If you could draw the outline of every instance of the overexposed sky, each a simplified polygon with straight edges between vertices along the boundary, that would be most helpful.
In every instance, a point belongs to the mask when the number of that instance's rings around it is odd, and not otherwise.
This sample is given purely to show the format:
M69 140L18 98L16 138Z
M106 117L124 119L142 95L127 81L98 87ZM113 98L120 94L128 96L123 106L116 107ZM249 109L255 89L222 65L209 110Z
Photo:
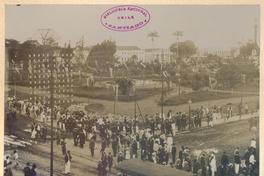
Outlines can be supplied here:
M18 40L22 42L26 40L39 38L39 34L38 29L45 28L51 28L55 33L57 39L62 46L66 42L71 41L72 46L84 36L85 44L89 46L101 42L106 39L111 39L116 41L118 45L135 45L141 48L151 48L151 41L146 37L149 32L153 31L157 31L160 36L155 42L155 47L167 48L176 40L172 33L179 30L185 32L181 40L193 40L198 47L203 50L218 49L225 49L239 45L238 42L245 42L249 40L254 40L254 26L256 18L259 27L260 10L259 6L247 5L211 6L191 5L186 6L180 5L153 5L149 6L143 5L138 5L144 8L150 13L151 19L149 23L142 28L135 31L123 32L112 31L104 27L100 22L100 18L102 13L114 5L98 5L23 5L19 6L11 5L6 5L5 12L5 30L6 34L5 38L10 38ZM258 41L259 39L259 29L258 31Z

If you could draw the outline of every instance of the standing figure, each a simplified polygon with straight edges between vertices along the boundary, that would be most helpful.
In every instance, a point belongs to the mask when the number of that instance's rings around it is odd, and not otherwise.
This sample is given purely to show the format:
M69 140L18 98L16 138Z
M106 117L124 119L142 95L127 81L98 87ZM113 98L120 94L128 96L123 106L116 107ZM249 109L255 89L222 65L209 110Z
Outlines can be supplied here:
M37 174L35 170L36 168L36 164L33 164L31 169L30 172L30 176L37 176Z
M234 153L234 162L235 174L239 174L240 166L241 162L240 155L238 149L236 149Z
M66 143L64 139L61 143L62 152L63 156L66 154Z
M172 148L172 153L171 151L172 155L172 162L174 166L176 162L176 152L177 150L176 145L177 144L173 143Z
M17 168L19 165L18 158L18 154L16 150L14 150L14 155L13 153L15 165L14 167Z
M95 140L93 139L91 139L90 142L89 146L92 158L93 157L94 157L95 144Z
M65 172L66 176L68 174L70 174L71 164L72 157L70 151L67 151L67 153L64 158L65 164Z
M113 165L113 157L111 153L110 151L107 158L108 162L109 174L111 171L111 169Z
M210 159L210 166L211 172L211 176L215 176L217 171L217 168L215 155L213 152Z
M29 168L30 165L28 161L26 164L26 165L23 170L24 174L24 176L30 176L30 166Z

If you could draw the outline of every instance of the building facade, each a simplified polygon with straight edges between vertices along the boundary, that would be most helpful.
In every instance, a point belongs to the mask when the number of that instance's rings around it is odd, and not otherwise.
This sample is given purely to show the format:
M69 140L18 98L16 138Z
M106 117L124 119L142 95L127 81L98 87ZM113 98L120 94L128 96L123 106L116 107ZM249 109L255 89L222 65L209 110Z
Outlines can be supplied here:
M115 55L119 62L122 63L128 62L131 59L136 59L138 61L142 61L143 63L145 58L144 55L144 50L142 50L136 46L118 46L116 47L116 51Z
M162 58L163 60L163 62L168 63L172 61L172 54L169 49L163 49L159 48L153 49L140 49L139 47L135 46L117 46L116 54L115 55L121 64L127 62L131 59L137 59L137 62L150 63L156 61L162 62Z
M145 61L146 63L150 63L156 61L160 62L161 63L163 59L164 64L165 63L173 62L172 61L172 51L171 53L169 49L165 49L158 48L154 49L146 49L144 50L145 56Z

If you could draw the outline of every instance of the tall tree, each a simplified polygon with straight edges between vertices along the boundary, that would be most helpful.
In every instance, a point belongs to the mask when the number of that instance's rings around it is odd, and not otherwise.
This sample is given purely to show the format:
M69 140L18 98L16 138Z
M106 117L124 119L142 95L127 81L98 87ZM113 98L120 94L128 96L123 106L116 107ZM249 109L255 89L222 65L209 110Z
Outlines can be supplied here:
M155 31L148 33L147 37L151 39L152 44L152 48L154 48L154 42L155 38L158 38L159 36L159 34Z
M233 64L224 64L218 71L216 74L216 78L218 83L221 83L223 88L232 88L241 81L240 80L241 73L237 65Z
M247 43L241 46L240 49L240 56L247 57L255 53L252 53L255 49L256 53L254 54L259 55L259 49L258 45L252 42L247 42Z
M7 51L8 55L8 61L11 62L16 62L14 63L18 62L19 57L18 56L18 50L20 46L20 44L17 40L11 39L6 39L5 42L5 47Z
M104 41L100 44L93 46L88 56L88 60L87 61L89 66L95 68L97 71L97 73L105 75L109 75L109 69L112 68L117 61L117 60L114 55L116 51L116 46L115 42L109 40L105 40L107 41Z
M195 54L197 49L193 41L189 40L185 40L187 41L181 42L180 41L178 46L177 43L172 44L170 47L170 51L174 53L178 52L177 51L177 47L178 49L179 58L180 57L187 57L191 56Z

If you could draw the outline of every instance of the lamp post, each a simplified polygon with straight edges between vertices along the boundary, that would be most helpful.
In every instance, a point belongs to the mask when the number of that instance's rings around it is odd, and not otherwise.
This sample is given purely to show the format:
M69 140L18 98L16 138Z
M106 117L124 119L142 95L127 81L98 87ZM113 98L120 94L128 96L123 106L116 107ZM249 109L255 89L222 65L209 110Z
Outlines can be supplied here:
M191 106L192 102L190 98L188 101L189 107L189 130L191 129L191 125L190 127L191 123Z

